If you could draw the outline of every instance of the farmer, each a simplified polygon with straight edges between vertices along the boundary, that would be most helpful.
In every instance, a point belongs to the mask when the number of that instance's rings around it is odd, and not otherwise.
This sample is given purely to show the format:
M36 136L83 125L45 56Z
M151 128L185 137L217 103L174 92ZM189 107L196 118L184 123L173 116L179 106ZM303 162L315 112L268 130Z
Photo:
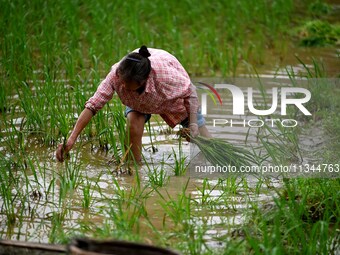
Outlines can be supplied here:
M141 162L142 137L144 129L144 125L150 118L152 114L159 114L172 129L178 124L190 128L191 136L195 137L199 134L206 137L211 137L205 125L205 121L199 110L198 100L195 88L192 84L186 71L177 59L172 55L164 50L148 48L144 45L138 50L136 50L126 56L119 62L113 65L111 70L104 80L100 84L96 92L85 104L85 108L80 115L71 134L68 139L65 145L61 144L57 147L56 155L57 159L62 162L65 156L71 149L75 143L79 134L84 129L91 119L113 96L114 92L116 92L124 105L126 105L125 115L127 118L127 130L129 135L132 155L137 162Z

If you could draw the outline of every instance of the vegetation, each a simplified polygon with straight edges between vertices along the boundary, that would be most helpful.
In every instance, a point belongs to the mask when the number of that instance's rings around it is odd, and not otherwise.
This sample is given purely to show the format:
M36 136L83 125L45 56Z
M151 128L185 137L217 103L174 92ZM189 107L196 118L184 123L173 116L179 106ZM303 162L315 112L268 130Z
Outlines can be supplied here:
M276 179L269 176L258 176L254 179L244 175L213 179L192 179L187 168L190 159L183 141L173 140L169 142L157 141L162 136L170 139L172 134L158 134L155 128L148 127L153 154L144 157L145 165L132 176L112 173L112 162L119 162L126 155L124 107L116 96L93 119L83 132L69 159L63 164L56 163L54 156L56 145L65 141L86 100L91 96L111 66L128 52L144 44L150 47L164 48L178 57L192 77L205 76L229 77L238 75L243 66L257 68L265 62L268 51L278 51L280 56L287 54L289 44L334 47L339 41L338 25L332 23L333 7L322 2L299 1L299 6L293 1L274 0L236 1L154 1L84 1L76 0L46 1L0 0L0 77L0 238L56 243L66 243L75 236L86 236L101 239L112 238L151 243L176 249L185 254L330 254L338 252L340 184L339 178L296 178L292 176ZM306 118L291 110L288 117L297 118L308 127L318 126L326 138L312 157L319 163L339 163L340 147L339 90L336 82L328 80L323 64L312 58L311 63L298 58L313 98L307 106L312 112L314 118ZM277 164L297 163L307 154L300 145L299 137L303 130L264 126L257 131L257 161L269 160ZM287 69L288 78L293 85L299 80L300 75ZM164 153L157 159L155 146L165 146ZM292 23L301 28L298 32L289 30ZM266 104L266 92L260 88L262 99ZM338 177L338 171L332 175L320 177ZM157 126L164 125L158 120Z
M323 46L327 45L338 44L340 39L340 25L332 25L328 22L326 21L316 20L312 20L314 21L309 21L304 24L303 26L298 29L298 33L301 39L301 44L304 46Z

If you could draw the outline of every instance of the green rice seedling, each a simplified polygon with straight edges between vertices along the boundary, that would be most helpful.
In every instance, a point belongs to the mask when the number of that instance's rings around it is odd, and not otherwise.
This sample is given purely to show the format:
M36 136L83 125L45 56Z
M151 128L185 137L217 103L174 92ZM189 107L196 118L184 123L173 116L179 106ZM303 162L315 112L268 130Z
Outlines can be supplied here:
M235 42L233 49L232 47L231 58L230 56L231 60L231 73L233 77L235 77L237 73L237 69L239 64L239 54L240 50L238 46L236 46L240 44L239 43L238 41L236 44Z
M340 147L338 141L337 143L339 136L340 138L340 118L337 113L338 112L335 112L328 115L324 123L324 127L327 134L330 138L329 143L322 154L322 158L324 158L324 162L339 162L340 158L340 153L337 153L340 151Z
M165 168L160 168L162 169L158 171L157 167L156 169L152 170L154 171L147 176L149 176L149 180L155 188L156 187L164 187L169 181L170 175L169 177L164 169Z
M310 68L310 67L306 65L306 63L302 61L302 59L297 56L296 57L296 58L303 67L306 72L306 74L300 74L304 77L309 78L326 78L325 76L326 74L325 69L322 63L321 63L314 59L316 58L312 58L313 68Z
M289 179L284 182L284 190L279 193L279 197L274 199L275 203L274 209L266 210L260 209L252 216L251 225L246 228L246 237L248 245L258 254L274 251L280 252L299 253L312 253L329 254L331 250L330 242L338 235L337 231L330 226L334 224L338 224L338 219L336 218L339 213L338 200L339 202L339 181L331 179Z
M214 249L210 247L206 244L205 236L207 232L209 227L205 224L201 224L197 223L193 220L188 225L185 230L183 230L176 232L176 234L179 240L175 244L175 248L176 248L183 251L187 254L201 254L205 255L210 254L214 254L213 251Z
M32 175L33 173L34 180L37 185L41 187L45 184L46 180L45 178L43 179L43 183L42 184L39 178L40 174L45 172L39 164L35 164L34 162L39 162L39 159L35 156L31 156L33 157L27 157L28 167L31 172ZM29 182L28 177L29 174L31 174L27 171L25 171L24 174L27 181ZM43 174L43 176L41 177L45 177L47 176ZM39 173L39 177L38 175Z
M221 194L218 198L214 197L212 199L211 193L218 189L219 183L217 183L213 186L212 186L207 178L205 178L202 183L202 185L196 187L197 191L199 195L197 199L196 197L195 199L198 203L200 206L209 207L210 211L214 209L214 205L218 203L220 199L224 194L222 192Z
M187 160L188 156L185 156L182 150L182 147L181 140L179 140L179 146L178 155L175 151L173 147L172 150L172 154L174 157L174 164L170 165L170 166L174 171L175 176L181 176L185 174L187 170L188 166Z
M4 227L0 232L0 235L6 234L6 238L11 238L14 234L20 235L20 232L23 226L23 221L26 215L27 211L27 203L28 195L23 188L25 182L21 176L21 170L23 169L18 168L17 171L12 168L13 161L4 157L0 154L1 163L0 164L0 198L1 196L0 205L1 217L3 221Z
M178 194L177 198L173 199L170 194L166 191L167 197L162 194L157 190L155 190L158 194L162 200L161 204L166 213L166 217L169 217L175 225L176 226L180 226L184 228L187 226L191 218L192 211L191 204L191 195L186 194L189 182L189 179L188 179L180 194ZM163 224L165 224L165 221L163 221Z
M151 192L146 187L141 189L140 181L138 175L135 175L136 183L128 190L124 190L115 178L113 181L116 188L116 199L109 198L104 195L108 202L108 208L103 210L109 215L108 220L104 225L111 226L108 232L104 231L103 233L102 229L95 230L100 232L100 235L110 235L111 237L122 238L126 240L132 240L140 234L140 226L142 218L148 218L145 206L145 202Z
M235 195L239 192L238 191L242 186L242 180L244 177L239 178L236 176L229 176L231 177L221 179L223 178L218 179L218 186L222 191L228 195Z
M103 150L108 151L109 147L108 136L107 136L111 130L110 129L107 124L108 124L107 119L107 115L104 111L100 111L95 115L96 120L94 121L95 129L97 132L97 137L96 135L99 144L99 148Z
M35 200L40 201L43 197L43 189L46 184L46 180L44 179L43 181L39 178L38 173L39 175L37 168L40 168L39 163L37 167L33 161L32 157L27 157L26 161L27 163L27 168L22 171L22 178L24 178L25 179L24 184L26 186L26 190L25 191L21 188L24 192L25 193L24 197L25 201L24 204L26 202L30 204L29 206L31 209L31 205L30 200ZM37 161L38 163L37 157L33 157L36 163ZM34 179L33 180L29 177L33 174ZM35 217L34 216L33 213L33 209L32 211L31 218Z
M65 221L67 216L67 210L68 209L64 208L59 212L52 212L52 215L50 219L51 228L48 235L49 241L51 243L65 243L68 241L69 237L68 238L69 235L66 230L64 224Z
M140 234L136 233L134 232L136 231L131 231L130 229L120 228L118 230L116 226L115 228L115 219L108 218L104 220L104 222L99 226L95 226L95 228L94 233L90 233L92 234L98 238L105 239L113 239L130 241L137 242L141 243L143 241ZM124 225L122 221L120 225Z
M146 212L144 204L138 201L134 200L130 200L129 202L123 200L119 200L115 203L110 205L110 208L108 212L110 218L112 222L115 227L115 236L117 237L122 236L129 239L129 236L135 232L139 234L140 228L140 219L146 216Z
M44 194L45 199L49 200L49 199L53 200L54 199L56 185L58 178L54 175L56 175L56 172L50 169L49 170L49 166L48 162L39 163L37 162L42 162L42 160L36 156L32 156L28 157L28 164L32 173L33 174L35 183ZM30 174L25 172L26 176Z
M153 139L152 137L155 132L152 131L150 122L149 120L147 126L146 124L146 129L149 135L151 147L152 154L153 153L157 152L157 148L154 146Z
M55 109L52 105L53 113L53 117L51 117L50 126L51 124L51 129L56 129L51 132L51 137L49 140L53 141L52 144L54 144L54 143L57 139L61 135L63 143L65 144L66 143L70 125L71 121L70 117L70 113L65 114L59 104L58 103L55 105Z
M24 219L25 221L26 208L23 207L25 206L23 206L19 208L19 209L16 213L18 221L16 225L17 230L16 231L16 238L19 239L22 235L26 237L27 237L27 229L23 229L24 226L25 228ZM20 201L21 205L23 205L27 202L27 196L20 199L22 200Z
M95 190L99 192L100 196L105 196L102 194L102 190L98 183L102 176L102 174L98 174L98 175L94 181L92 181L87 177L84 176L84 179L82 183L82 191L83 199L81 204L84 209L89 210L95 202L94 195Z
M262 130L263 134L259 135L258 137L264 150L268 153L269 157L274 163L278 165L280 164L284 164L288 162L298 162L301 158L301 152L299 146L298 136L297 132L293 129L288 129L284 127L277 123L275 123L277 130L275 130L267 124L263 125Z
M301 152L299 146L299 142L298 138L299 128L287 128L282 125L278 122L276 122L271 125L267 124L265 120L268 116L259 116L259 119L264 125L258 128L257 134L257 138L260 142L259 148L253 149L260 152L258 153L254 153L254 161L261 163L271 160L276 164L284 164L288 162L297 162L302 158ZM259 109L263 108L268 109L268 97L265 88L264 81L258 77L258 88L260 92L261 98L261 105L256 101L256 108ZM296 116L291 116L297 113L288 112L288 116L293 119ZM275 116L270 116L270 118L275 119L281 119ZM293 77L290 78L294 81ZM246 139L248 139L248 133Z
M215 207L219 207L222 206L222 208L228 208L231 212L235 212L239 211L238 205L241 203L248 203L249 196L253 195L253 190L249 189L248 181L247 176L235 176L233 175L226 178L219 178L216 189L220 191L220 195L216 201ZM248 211L241 213L247 215Z
M112 108L110 108L110 112L109 115L112 119L109 121L113 121L113 128L108 131L108 137L111 148L110 151L113 152L113 158L114 158L116 162L120 162L122 157L127 151L129 147L128 144L130 143L127 140L129 136L127 132L129 131L126 128L126 119L124 115L124 113L123 104L118 100L114 100L113 103ZM112 124L109 125L112 126Z
M8 226L12 226L15 224L16 220L15 204L16 196L18 195L13 194L12 191L15 186L14 186L16 181L10 171L10 162L5 159L1 160L0 171L0 192L2 199L1 207L1 211L3 211L6 216L6 223Z
M312 227L311 232L311 234L310 239L311 237L311 242L309 242L314 244L315 245L311 245L307 251L308 253L313 254L318 254L316 253L325 254L329 253L329 247L328 245L330 241L329 238L330 238L329 233L329 226L328 222L324 221L319 221Z
M81 169L81 164L79 163L78 156L74 157L71 157L71 161L65 161L65 168L62 173L59 173L59 179L60 183L59 192L59 206L61 206L63 201L67 196L67 194L74 192L79 186L83 181L83 177L82 177L80 169Z
M168 239L174 239L175 244L175 248L186 252L189 254L203 254L211 252L210 248L206 245L205 236L209 228L204 221L198 223L194 213L196 211L202 210L201 204L195 205L200 208L194 208L195 203L193 203L194 199L192 199L190 194L186 195L189 181L189 178L184 187L183 187L181 192L175 197L173 197L167 192L165 197L160 192L156 190L162 200L161 204L165 212L163 223L163 228L167 229L167 225L172 226L170 233L165 235L167 235ZM173 227L166 218L170 218L174 225Z
M309 121L318 119L323 118L331 112L336 111L339 106L337 98L338 93L337 88L337 83L336 79L327 78L326 72L322 62L312 59L313 65L312 67L307 66L301 59L297 57L298 61L302 64L304 68L306 73L300 75L307 78L306 84L307 88L311 93L311 99L306 103L306 107L312 114L313 118L303 118L303 116L298 116L303 120Z
M92 186L90 182L87 179L87 183L84 185L82 190L83 194L82 207L85 209L89 209L91 205L91 190Z
M27 83L23 82L22 82L21 86L16 88L17 90L17 94L18 94L21 106L25 113L25 122L22 124L28 127L25 127L29 130L34 130L38 126L42 127L44 123L42 119L41 113L40 111L36 111L33 109L37 106L34 103L34 97L31 89Z
M7 99L9 96L8 90L4 83L2 81L0 84L0 113L2 114L8 111L9 109L9 100Z
M169 181L170 176L168 176L166 171L164 168L166 160L164 160L164 156L163 155L163 159L159 165L155 164L152 159L150 164L149 162L148 164L143 155L144 161L144 163L147 168L148 172L148 180L153 188L164 187Z
M256 195L260 195L263 190L263 186L266 185L267 185L267 189L268 188L272 187L270 185L271 180L269 178L263 177L259 177L257 180L256 185L254 189L254 194Z
M15 122L16 118L15 119L14 113L10 113L10 114L7 119L6 116L2 116L3 118L2 126L1 127L4 132L4 139L2 139L2 144L6 146L7 151L11 153L13 155L19 155L23 152L25 151L26 146L24 136L24 134L16 124Z

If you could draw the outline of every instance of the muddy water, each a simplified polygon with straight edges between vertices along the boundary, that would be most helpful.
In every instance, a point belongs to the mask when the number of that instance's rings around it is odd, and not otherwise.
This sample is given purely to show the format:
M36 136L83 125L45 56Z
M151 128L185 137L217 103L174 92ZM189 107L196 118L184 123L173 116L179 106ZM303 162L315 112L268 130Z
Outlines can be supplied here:
M339 77L340 73L339 69L340 63L340 48L331 48L297 47L289 46L286 50L286 54L279 56L274 52L268 51L268 54L265 54L263 64L255 66L256 71L260 74L261 77L265 77L270 78L274 76L277 77L287 77L287 70L296 74L304 74L306 71L305 67L297 60L300 59L306 64L309 69L314 70L313 61L314 61L319 65L321 69L324 69L328 77ZM240 73L244 72L248 73L254 68L248 68L246 65L240 68Z
M72 194L68 194L63 200L59 201L61 186L60 176L66 171L66 166L55 162L54 148L46 148L32 145L29 155L38 170L38 174L28 173L29 186L22 184L22 191L26 193L27 200L18 202L15 206L15 212L20 215L20 224L15 224L14 228L8 228L6 224L6 215L1 210L0 219L0 227L1 237L5 238L44 242L50 242L49 237L55 224L54 219L67 207L63 223L64 232L76 234L80 232L80 226L87 225L91 228L101 225L108 218L112 217L109 211L109 201L118 201L122 199L120 189L128 193L137 185L135 176L112 173L114 166L109 164L112 155L97 151L91 151L89 147L79 148L79 153L73 152L71 160L77 160L72 166L79 175L79 185ZM180 152L177 137L174 132L165 135L166 125L162 126L152 117L151 124L155 133L153 139L157 152L150 152L150 138L146 131L143 137L144 155L149 166L143 165L139 171L139 177L141 181L141 189L145 188L144 194L149 194L144 200L148 218L155 228L166 233L174 231L176 223L169 216L165 217L167 213L164 207L167 201L177 201L179 196L183 193L191 198L196 204L190 220L198 225L209 226L203 237L210 246L218 246L219 242L216 237L229 236L246 220L247 212L253 205L260 206L269 206L281 185L281 178L270 178L258 189L258 178L248 175L243 178L236 178L236 186L228 186L218 185L218 180L211 178L206 182L201 178L195 178L189 174L182 176L174 176L174 169L175 162L174 151L178 156L181 152L187 164L190 160L191 145L183 141ZM208 100L207 128L215 136L243 146L247 137L247 146L258 146L258 141L256 137L257 128L244 127L240 125L233 127L226 125L214 126L213 119L230 119L241 120L232 114L232 105L230 95L222 94L223 106L216 105L212 100ZM292 68L296 74L304 69L297 62L293 56L288 56L282 62L280 66L275 67L262 65L258 69L262 77L279 77L281 87L290 83L284 68L290 63L296 63ZM302 49L298 50L300 59L309 59L314 55L324 60L331 76L336 76L339 70L339 61L334 50L324 50ZM163 169L170 178L164 187L157 188L158 192L152 191L148 174L149 168L154 169L158 172ZM82 204L84 199L82 191L85 185L89 185L91 198L90 209L84 210ZM145 225L146 221L141 218L141 233L149 233L144 241L150 241L155 233ZM197 79L211 84L231 82L227 80L215 79ZM312 147L323 141L312 140L306 136L302 142ZM213 210L200 204L203 198L214 203ZM260 104L263 100L259 90L254 90L254 100ZM269 95L272 87L278 84L274 82L267 82L265 88ZM248 82L240 85L243 91L252 84ZM207 197L202 195L202 187L208 183L208 188L204 191ZM201 99L206 90L198 90ZM16 125L20 126L22 119L18 117ZM1 145L1 151L6 151L5 147ZM247 114L248 119L254 116Z

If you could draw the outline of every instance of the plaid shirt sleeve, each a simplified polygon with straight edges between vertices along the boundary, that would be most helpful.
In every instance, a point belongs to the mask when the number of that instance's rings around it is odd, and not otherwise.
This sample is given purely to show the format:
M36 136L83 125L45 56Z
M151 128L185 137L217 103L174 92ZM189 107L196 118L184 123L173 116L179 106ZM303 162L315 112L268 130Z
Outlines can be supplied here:
M85 104L85 108L89 109L95 114L101 109L102 109L107 102L111 100L115 91L114 88L114 84L116 80L116 66L118 65L114 65L111 70L106 77L100 84L97 89L95 93Z

